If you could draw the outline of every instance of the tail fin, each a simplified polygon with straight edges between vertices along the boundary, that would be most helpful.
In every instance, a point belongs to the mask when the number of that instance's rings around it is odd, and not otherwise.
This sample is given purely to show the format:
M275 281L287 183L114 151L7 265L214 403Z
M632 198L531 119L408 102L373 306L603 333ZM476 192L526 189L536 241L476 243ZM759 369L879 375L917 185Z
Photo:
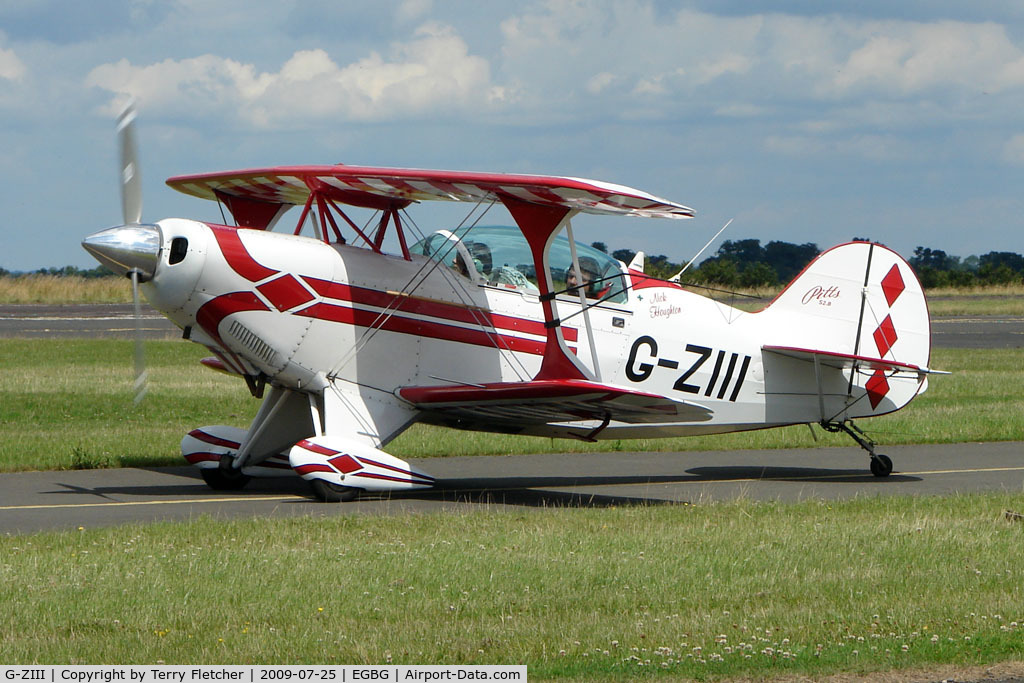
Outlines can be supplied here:
M930 328L928 310L922 287L908 263L893 251L879 244L858 242L838 246L818 256L763 312L767 335L775 341L764 346L766 373L772 363L802 363L800 385L813 384L822 421L881 414L900 408L925 389L930 353ZM789 366L789 373L801 366Z

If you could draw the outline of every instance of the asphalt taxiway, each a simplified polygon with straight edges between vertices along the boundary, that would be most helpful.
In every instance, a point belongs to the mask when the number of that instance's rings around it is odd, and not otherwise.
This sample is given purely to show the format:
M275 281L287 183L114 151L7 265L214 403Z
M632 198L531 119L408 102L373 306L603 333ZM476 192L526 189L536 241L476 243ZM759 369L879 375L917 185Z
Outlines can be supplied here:
M245 491L228 493L209 490L192 467L12 473L0 476L0 533L12 534L167 520L186 520L206 516L216 519L281 516L376 515L532 507L602 507L636 505L683 505L744 498L758 500L845 499L868 496L962 494L985 491L1024 493L1024 442L893 446L883 449L895 460L894 474L881 480L868 473L868 458L859 448L797 449L721 452L614 453L463 457L419 459L416 464L439 479L436 488L386 497L364 497L353 502L329 504L315 501L305 483L295 476L254 480Z

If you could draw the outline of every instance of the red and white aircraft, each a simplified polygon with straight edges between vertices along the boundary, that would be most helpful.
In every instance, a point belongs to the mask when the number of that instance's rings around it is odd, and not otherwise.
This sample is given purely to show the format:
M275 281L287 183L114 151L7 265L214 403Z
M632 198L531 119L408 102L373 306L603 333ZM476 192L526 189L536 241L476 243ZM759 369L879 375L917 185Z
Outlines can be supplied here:
M175 190L219 202L232 213L236 226L173 218L143 225L130 111L121 119L124 225L90 235L82 245L102 263L139 283L150 303L214 355L203 364L239 376L263 402L250 427L204 426L183 437L182 452L213 488L241 488L250 477L292 471L309 481L322 500L347 500L360 493L432 487L432 476L381 449L416 421L463 429L595 440L709 434L809 423L847 432L870 453L870 470L880 478L892 472L892 462L850 420L897 411L926 388L930 350L929 318L922 288L907 262L883 245L855 241L820 254L766 309L750 314L644 274L642 256L628 265L573 240L572 220L582 214L682 219L694 216L690 208L628 187L580 178L348 166L279 167L173 177L166 182ZM406 208L422 201L468 202L474 208L467 222L419 236ZM482 227L471 216L495 204L507 208L515 227ZM288 232L271 231L288 208L302 207ZM352 210L372 210L374 218L360 225L351 218ZM383 249L388 234L397 239L396 254Z

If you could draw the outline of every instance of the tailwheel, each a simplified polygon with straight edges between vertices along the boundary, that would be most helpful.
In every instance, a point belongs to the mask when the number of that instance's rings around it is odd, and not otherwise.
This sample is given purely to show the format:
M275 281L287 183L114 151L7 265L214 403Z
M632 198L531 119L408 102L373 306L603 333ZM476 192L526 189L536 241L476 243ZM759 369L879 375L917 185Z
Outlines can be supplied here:
M229 491L240 490L246 486L252 477L244 474L239 470L222 468L205 468L200 470L201 475L205 483L212 489L220 491Z
M338 485L319 479L314 479L310 482L314 494L317 499L323 502L348 502L353 500L358 496L360 489L352 487Z
M893 462L887 455L875 453L875 442L849 420L842 422L830 422L824 421L820 423L825 430L831 432L845 432L870 454L870 471L875 477L882 478L889 476L893 470Z
M890 475L893 469L893 464L891 459L887 456L883 454L876 454L871 458L870 465L870 470L875 477L886 477Z

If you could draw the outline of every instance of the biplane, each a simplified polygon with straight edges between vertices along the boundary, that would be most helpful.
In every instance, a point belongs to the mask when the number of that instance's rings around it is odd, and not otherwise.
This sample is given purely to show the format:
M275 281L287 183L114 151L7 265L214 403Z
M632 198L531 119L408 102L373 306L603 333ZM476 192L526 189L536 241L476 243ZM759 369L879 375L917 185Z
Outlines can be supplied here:
M852 421L898 410L927 388L930 347L929 316L921 286L907 262L882 244L853 241L822 253L761 312L747 313L645 273L642 253L628 265L575 240L573 222L583 215L679 220L693 217L691 208L623 185L570 177L334 165L263 168L170 177L172 189L218 203L231 214L233 225L174 218L143 224L131 110L120 123L124 224L86 237L82 245L104 265L131 278L153 306L212 354L201 363L239 378L262 403L249 427L200 426L182 438L182 454L214 489L241 489L251 477L293 473L309 481L317 498L327 501L349 500L362 493L422 489L435 484L432 475L384 450L389 442L416 421L462 429L587 440L664 437L732 432L807 423L850 434L869 454L872 474L887 477L894 465ZM469 210L464 222L421 232L410 211L416 204L437 201L465 203ZM510 226L484 224L481 218L491 208L506 210Z

